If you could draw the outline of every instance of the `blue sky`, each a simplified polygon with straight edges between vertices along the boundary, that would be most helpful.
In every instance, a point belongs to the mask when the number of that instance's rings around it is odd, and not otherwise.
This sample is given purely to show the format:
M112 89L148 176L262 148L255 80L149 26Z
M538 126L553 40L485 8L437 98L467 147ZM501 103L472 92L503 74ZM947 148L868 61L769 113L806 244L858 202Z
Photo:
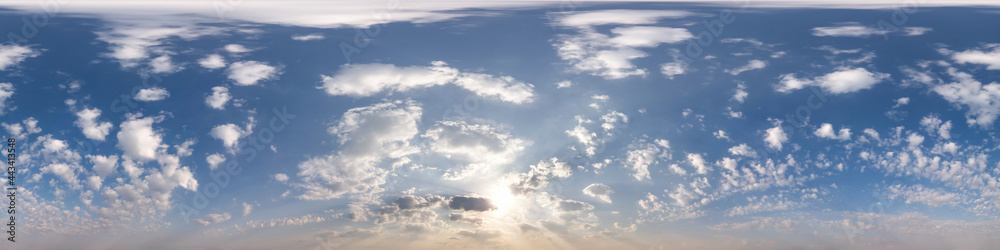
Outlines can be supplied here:
M15 1L0 5L0 26L7 35L0 47L0 134L18 139L18 234L13 249L107 248L414 249L681 249L844 248L983 249L1000 243L1000 167L996 121L1000 112L1000 34L996 33L997 8L970 2L925 1L911 7L881 1L654 3L532 2L366 2L351 8L316 1L293 5L262 1L163 4L87 1L78 3Z

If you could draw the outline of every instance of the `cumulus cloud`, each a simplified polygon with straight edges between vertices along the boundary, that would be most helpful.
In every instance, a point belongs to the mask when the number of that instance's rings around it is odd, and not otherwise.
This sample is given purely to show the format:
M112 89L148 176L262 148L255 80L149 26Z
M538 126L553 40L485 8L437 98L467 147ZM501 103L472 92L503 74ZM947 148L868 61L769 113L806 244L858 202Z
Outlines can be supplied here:
M347 193L380 192L379 186L384 183L387 171L376 166L386 158L397 159L419 151L416 147L410 145L410 141L418 132L417 125L423 110L413 101L396 101L349 109L335 126L330 127L328 131L338 138L341 150L334 154L310 158L298 165L299 175L305 183L298 185L306 191L298 198L309 200L322 200L335 198Z
M552 158L548 160L543 160L536 164L530 166L529 172L517 174L511 176L512 182L510 185L511 192L518 195L527 194L536 190L538 190L548 185L550 179L555 178L566 178L571 176L572 172L571 168L565 162L561 162L556 158Z
M521 82L509 76L499 76L477 73L464 72L448 66L446 62L436 61L430 66L411 66L401 67L389 64L351 64L343 65L338 73L332 76L321 75L323 83L321 88L331 95L344 95L360 97L370 96L384 91L397 92L448 84L453 84L473 92L480 96L497 98L503 101L519 104L532 101L533 93L533 85Z
M31 48L31 47L12 44L10 45L0 45L0 71L4 71L9 67L16 65L28 58L36 57L41 54L40 52Z
M641 140L628 146L630 150L626 152L626 167L631 169L634 172L633 177L640 181L650 179L649 166L656 164L662 159L669 159L671 158L668 151L670 149L669 142L661 139L655 140L655 144L646 142Z
M217 69L226 67L226 63L224 58L218 54L211 54L200 60L198 62L201 67L209 69Z
M837 71L812 79L804 79L798 78L793 74L785 74L780 77L781 79L779 84L776 88L777 91L786 93L809 86L817 86L822 88L827 92L835 94L851 93L870 88L881 81L890 78L888 73L871 72L863 68L842 68Z
M226 161L226 157L222 154L216 153L217 154L212 154L206 157L206 161L209 165L210 170L216 170L220 164Z
M252 124L247 124L246 128L241 128L240 126L230 123L216 126L210 131L210 135L214 138L221 140L223 144L231 154L235 154L238 145L239 139L248 135L252 134Z
M152 73L173 73L179 71L184 68L173 63L169 55L162 55L158 57L151 60L150 64Z
M770 128L765 131L764 140L768 147L775 149L780 151L783 146L782 144L788 141L787 135L782 128L780 124L776 124L775 127Z
M226 104L232 98L227 87L221 86L217 86L212 88L212 94L206 97L205 102L208 106L214 109L220 110L224 110Z
M744 143L741 144L733 147L732 147L728 150L732 155L739 156L754 158L758 157L757 156L757 152L753 149L748 146Z
M248 86L255 85L261 81L277 79L277 76L281 73L279 68L267 64L262 62L254 61L241 61L239 62L235 62L230 65L227 70L228 75L227 77L232 80L238 85L243 86Z
M962 72L958 72L954 69L949 69L949 73L955 80L954 82L933 86L932 91L938 94L948 101L958 106L964 107L968 109L966 112L967 123L971 125L976 125L985 128L991 127L994 122L1000 114L1000 83L983 84L973 78L970 74Z
M712 170L710 166L706 164L706 162L700 154L690 153L688 154L687 155L687 161L696 169L696 173L701 174L707 174L709 170L710 171Z
M529 143L487 123L470 123L463 121L441 121L428 129L422 137L429 139L429 147L432 151L466 165L459 169L450 171L446 174L446 178L453 179L459 179L473 173L512 162Z
M118 148L122 149L125 155L134 160L146 161L156 159L157 155L157 150L161 147L162 135L153 129L152 124L162 121L163 116L153 117L144 117L140 114L131 114L127 116L127 120L122 122L119 126L120 130L117 134Z
M748 92L746 92L746 88L745 84L740 83L742 84L738 84L731 99L736 101L740 103L743 103L748 96Z
M94 165L92 169L96 172L98 177L103 178L107 176L115 170L117 166L118 159L119 159L117 155L106 156L98 155L88 155L86 156Z
M158 87L152 87L154 88L141 89L136 95L133 99L140 101L157 101L162 100L169 97L169 93L166 89Z
M110 132L112 125L110 122L99 122L98 119L101 113L100 109L95 108L90 109L84 109L76 113L78 119L73 123L81 129L86 138L99 141L104 141L106 137Z
M768 64L764 61L760 60L751 60L748 64L734 69L724 71L731 74L735 76L736 75L740 74L740 73L752 70L761 69L765 68Z
M97 39L109 44L111 52L105 55L118 61L123 68L131 68L139 65L150 57L151 51L157 53L167 53L163 45L167 38L176 37L189 40L207 35L216 34L220 32L218 28L213 27L189 26L180 26L164 27L159 24L133 24L113 23L111 29L105 31L97 32Z
M658 20L668 18L682 18L693 14L689 12L664 10L601 10L597 11L575 12L556 19L556 25L575 29L577 33L558 36L555 46L560 57L571 64L574 70L610 79L620 79L631 76L644 76L648 74L647 70L635 66L630 60L649 56L640 48L653 48L665 43L677 43L694 37L690 32L682 28L647 26L638 26L643 25L655 24ZM683 73L684 66L679 64L665 64L661 70L669 77ZM610 35L599 32L595 27L603 25L627 25L610 29Z
M583 193L587 195L598 199L609 204L613 202L612 201L610 195L614 192L612 188L602 183L595 183L589 185L583 189Z
M823 123L820 128L814 131L814 136L815 135L821 138L841 140L849 140L851 136L850 129L846 128L840 128L839 133L834 131L832 124L828 123Z

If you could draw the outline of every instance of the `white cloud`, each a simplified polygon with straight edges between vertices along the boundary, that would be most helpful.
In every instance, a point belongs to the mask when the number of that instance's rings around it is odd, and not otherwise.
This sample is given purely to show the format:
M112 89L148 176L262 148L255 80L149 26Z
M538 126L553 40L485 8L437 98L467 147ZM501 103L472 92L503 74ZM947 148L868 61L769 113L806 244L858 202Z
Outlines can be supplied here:
M166 89L158 87L152 87L154 88L141 89L136 95L133 99L140 101L159 101L169 97L169 93Z
M556 83L557 89L562 88L568 88L572 86L573 84L571 81L567 80L559 82Z
M7 99L8 99L13 96L14 92L15 94L15 89L12 84L8 83L0 83L0 115L4 114L6 112L7 104Z
M670 148L668 142L664 140L657 139L655 144L647 143L641 140L628 146L626 162L626 167L631 169L634 172L632 176L641 181L650 179L649 165L650 166L658 163L660 159L669 159L671 158L668 151Z
M564 162L558 161L558 158L549 158L551 159L541 161L537 164L529 166L530 170L526 173L521 173L510 175L505 178L510 180L510 188L512 194L519 195L525 195L545 187L548 185L550 179L555 178L569 178L572 174L572 169Z
M744 143L739 145L729 148L729 152L733 155L747 157L754 158L758 157L756 151L748 146Z
M984 47L983 50L967 50L960 52L951 53L951 59L958 63L963 64L969 63L970 64L977 64L986 65L988 70L1000 70L1000 42L995 44L990 44ZM993 51L989 51L990 47Z
M278 173L273 176L274 179L280 182L286 182L289 180L289 176L285 174L281 173Z
M247 216L252 212L253 206L252 204L249 204L245 202L242 203L243 208L243 212L242 216Z
M460 179L480 171L489 170L510 163L522 152L529 142L515 137L503 130L486 123L469 123L462 121L441 121L428 129L422 137L429 139L429 147L433 151L466 166L445 173L447 179Z
M850 129L846 128L840 128L839 133L834 131L832 124L828 123L823 123L820 128L814 131L814 135L819 136L817 137L823 138L841 140L849 140L851 136Z
M384 183L387 171L376 166L386 158L400 158L418 151L416 147L410 146L410 141L418 132L417 125L423 112L416 102L395 101L351 109L346 112L335 126L329 128L329 132L337 137L342 149L334 154L310 158L298 165L298 176L302 177L304 183L299 186L306 190L298 198L309 200L322 200L334 198L351 193L381 193L379 186Z
M333 76L321 75L324 83L321 88L331 95L345 95L361 97L370 96L384 91L401 92L413 89L449 84L453 84L485 97L496 97L501 100L518 104L532 101L534 85L524 83L509 76L496 76L478 73L461 72L457 69L448 67L446 62L436 61L430 66L416 66L400 67L389 64L351 64L343 65L338 73Z
M672 62L661 64L661 73L669 79L673 79L676 75L680 75L685 74L688 66L687 63L680 61Z
M918 203L922 203L932 207L949 206L957 206L964 203L964 198L961 194L947 192L939 189L927 188L921 185L907 186L897 185L887 187L887 198L892 199L903 198L906 204Z
M743 103L748 96L748 92L746 92L746 88L745 84L740 83L742 84L738 84L734 94L731 99L734 100L740 103Z
M315 34L298 35L294 35L290 38L294 39L292 40L303 41L321 40L325 39L325 35L318 33L313 33Z
M224 110L227 102L232 98L229 92L227 87L221 86L217 86L212 88L212 94L206 97L205 102L208 106L214 109L220 110Z
M188 26L177 26L165 27L160 23L135 23L117 22L111 24L112 28L107 31L96 32L98 40L109 43L111 52L105 55L117 60L123 68L131 68L137 66L142 62L150 57L150 52L161 53L167 53L166 48L162 46L166 39L172 37L177 37L190 40L199 37L212 34L217 34L220 30L214 27Z
M216 170L220 164L226 161L226 157L222 154L216 153L217 154L212 154L206 157L206 161L209 165L210 170Z
M906 97L902 97L896 100L896 104L892 107L895 108L903 106L908 105L910 98Z
M810 85L821 87L826 91L830 93L837 94L850 93L868 89L885 79L889 78L889 74L876 72L870 72L866 69L862 68L855 68L851 69L843 68L837 71L812 79L802 79L796 78L794 74L788 74L782 75L780 83L775 89L780 92L790 92Z
M776 124L776 126L768 129L765 132L764 140L769 147L780 151L782 148L782 144L788 141L787 135L785 133L780 124Z
M205 68L210 69L217 69L221 68L226 67L226 63L224 58L218 54L211 54L198 61L199 65Z
M265 64L267 63L255 61L241 61L232 63L227 70L229 79L233 80L237 85L244 86L249 86L254 85L263 80L270 80L277 79L277 76L281 73L279 68Z
M748 64L731 70L726 70L725 72L732 74L734 76L746 71L765 68L768 64L764 61L760 60L750 60Z
M104 141L106 137L110 132L112 125L110 122L98 122L98 118L102 112L98 109L94 108L92 109L84 109L76 113L78 119L73 123L81 129L86 138L99 141Z
M727 140L731 139L727 136L725 131L723 130L719 130L715 132L713 132L714 137L718 139L723 139Z
M173 73L179 71L183 69L181 66L173 64L169 55L162 55L158 57L151 60L150 65L153 73Z
M240 138L244 137L252 133L252 124L247 124L246 129L242 128L237 125L230 123L227 124L219 125L215 127L210 131L210 135L214 138L221 140L223 144L231 154L235 154L237 149L238 143Z
M122 149L125 155L134 160L146 161L156 159L157 155L157 151L161 146L162 138L161 134L153 130L152 124L161 121L164 117L144 117L140 114L131 114L119 125L120 130L117 134L118 144L118 148Z
M595 183L589 185L583 189L584 194L593 197L610 204L612 201L610 195L614 192L612 188L604 184L600 183Z
M933 30L932 28L922 27L906 27L902 30L904 31L906 36L917 36L925 34L925 33Z
M966 113L967 123L971 125L977 125L983 128L991 127L1000 113L1000 83L993 82L985 85L974 79L969 73L958 72L954 69L949 69L949 74L957 81L949 83L938 85L931 88L934 92L940 95L946 100L954 104L968 108Z
M875 28L857 25L841 25L843 26L820 27L813 28L813 36L826 36L849 37L867 37L873 35L878 35L887 34L888 31L877 29Z
M117 166L118 159L119 159L117 155L106 156L98 155L87 155L86 157L94 164L93 169L99 177L103 178L107 176L115 170Z
M40 56L40 52L31 48L26 46L16 45L0 45L0 71L3 71L10 67L18 64L28 58Z
M249 49L242 45L236 44L229 44L225 46L224 47L224 48L227 52L232 53L244 53L249 52L254 50L250 49Z
M631 76L644 76L648 74L647 70L639 68L631 63L631 59L647 57L646 53L639 50L639 48L652 48L664 43L675 43L695 37L685 29L681 28L646 26L633 26L644 24L654 24L659 20L665 18L679 18L693 15L689 12L665 10L661 11L649 10L600 10L585 12L573 12L555 20L558 26L575 28L578 33L558 36L557 41L554 45L557 49L560 58L571 63L574 70L588 73L608 79L619 79ZM679 64L663 64L662 71L669 77L682 73L684 67ZM610 28L611 36L599 32L594 26L612 24L629 26Z
M706 174L713 169L710 166L706 164L706 162L700 154L690 153L688 154L687 155L687 159L690 164L696 169L696 173L701 174Z

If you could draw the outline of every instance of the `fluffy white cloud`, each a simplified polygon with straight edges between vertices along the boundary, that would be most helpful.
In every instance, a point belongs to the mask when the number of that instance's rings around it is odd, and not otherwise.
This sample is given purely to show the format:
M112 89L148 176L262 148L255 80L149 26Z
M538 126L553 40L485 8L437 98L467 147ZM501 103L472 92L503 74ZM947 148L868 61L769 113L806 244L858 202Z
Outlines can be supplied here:
M556 83L557 88L568 88L572 86L573 84L571 81L567 80L559 82Z
M738 84L734 94L733 93L732 99L740 103L743 103L748 96L748 92L746 92L746 88L745 84L740 83L742 84Z
M216 153L217 154L212 154L206 157L206 161L209 165L210 170L216 170L221 163L226 161L226 157L222 154Z
M750 60L748 64L734 69L724 71L733 75L737 75L741 73L746 71L765 68L768 64L764 61L760 60Z
M917 203L922 203L932 207L949 206L956 206L965 203L965 198L961 194L948 192L939 189L927 188L921 185L908 186L904 186L897 184L886 188L887 198L892 199L903 198L906 204Z
M739 145L732 147L728 150L732 155L739 156L754 158L756 158L757 154L755 150L751 148L744 143Z
M39 56L40 52L31 48L26 46L16 45L0 45L0 71L6 70L7 68L18 64L24 60L28 58Z
M612 188L602 183L595 183L589 185L583 189L583 193L589 196L593 197L610 204L612 201L610 195L614 192Z
M389 64L351 64L343 65L338 73L333 76L321 75L324 83L321 88L331 95L345 95L362 97L369 96L385 91L404 91L415 89L447 84L453 84L485 97L495 97L501 100L518 104L532 101L533 93L533 85L521 82L509 76L495 76L486 74L463 72L447 66L446 62L436 61L430 66L414 66L400 67Z
M673 79L675 76L685 74L688 66L686 62L680 61L672 62L661 64L661 73L669 79Z
M690 32L682 28L647 26L635 26L643 24L655 24L658 20L666 18L679 18L688 16L693 14L682 11L656 10L598 10L600 11L576 12L563 16L556 21L557 25L576 29L578 33L558 36L556 47L559 55L562 59L571 63L576 71L589 73L596 76L601 76L607 79L619 79L631 76L644 76L648 74L647 70L636 67L630 60L649 56L638 48L654 48L664 43L677 43L694 37ZM685 67L679 64L663 64L662 71L669 77L683 73ZM595 26L613 24L629 26L611 28L609 36L598 31Z
M198 61L199 65L205 68L210 69L217 69L221 68L226 67L226 63L224 58L221 55L217 54L211 54L202 59Z
M991 127L994 122L1000 114L1000 83L993 82L985 85L974 79L969 73L959 72L952 68L948 73L956 80L954 82L938 85L931 88L935 93L940 95L946 100L954 104L968 108L966 114L967 122L985 128Z
M776 124L776 126L768 129L765 131L764 140L768 147L775 149L780 151L783 146L782 144L788 141L787 135L782 128L780 124Z
M662 159L670 159L669 148L670 150L669 141L658 139L654 143L647 143L641 140L628 146L630 150L626 152L626 167L631 169L634 173L632 175L639 181L651 179L650 178L649 166L656 164Z
M247 128L241 128L240 126L230 123L216 126L210 131L210 135L214 138L221 140L223 144L231 154L235 154L238 145L239 139L248 135L252 134L252 124L247 124Z
M93 168L94 172L96 172L98 177L103 178L107 176L115 170L117 166L118 159L119 159L117 155L106 156L98 155L87 155L86 157L94 164Z
M515 175L511 175L506 178L511 181L510 188L512 193L516 195L524 195L543 188L548 185L550 179L555 178L569 178L572 174L572 170L565 162L561 162L556 158L552 158L547 160L543 160L534 165L530 165L530 170L526 173L520 173Z
M117 134L118 148L122 149L125 155L134 160L146 161L156 159L158 150L161 146L162 139L162 135L152 128L152 124L162 121L163 116L153 117L144 117L140 114L131 114L119 125L120 130Z
M157 101L162 100L169 97L169 93L166 89L158 87L152 87L154 88L141 89L136 95L133 99L140 101Z
M289 180L289 176L285 174L281 173L278 173L273 176L274 179L280 182L286 182Z
M822 88L829 93L838 94L849 93L871 88L871 87L885 79L889 78L889 74L876 72L870 72L866 69L862 68L842 68L837 71L812 79L801 79L796 77L795 74L782 74L780 83L775 89L780 92L789 92L809 86L817 86Z
M849 140L851 136L850 129L846 128L840 128L839 133L834 131L832 124L828 123L823 123L820 128L814 131L814 135L819 136L817 137L823 138L841 140Z
M249 204L245 202L242 203L243 208L243 212L242 216L247 216L252 212L253 206L252 204Z
M232 97L229 92L227 87L221 86L217 86L212 88L212 94L206 97L205 102L208 106L214 109L220 110L224 110L226 104Z
M262 62L254 61L241 61L232 63L227 70L229 79L233 80L237 85L246 86L254 85L263 80L275 80L280 73L280 69Z
M932 28L922 27L905 27L903 30L905 36L917 36L925 34L925 33L933 30Z
M469 123L462 121L440 121L421 136L430 140L429 146L431 150L455 161L465 164L462 168L446 173L446 178L453 179L460 179L480 171L487 170L510 163L522 152L529 142L515 137L509 133L487 123Z
M173 73L179 71L184 68L173 63L169 55L162 55L158 57L151 60L150 65L152 67L151 71L154 73Z
M77 119L74 123L76 126L82 129L82 133L89 139L100 141L104 141L106 137L110 132L112 125L110 122L98 122L98 118L101 113L100 109L95 108L90 109L84 109L76 113Z
M690 153L688 154L687 155L687 161L696 169L696 173L701 174L707 174L709 170L710 171L712 170L710 166L706 164L706 162L700 154Z
M967 50L951 54L951 57L955 62L965 64L967 63L972 64L977 64L986 65L988 70L1000 70L1000 43L993 44L990 44L984 47L983 50Z
M315 34L298 35L294 35L290 38L294 39L292 40L303 41L321 40L326 39L324 35L317 33L313 33Z
M299 186L306 190L298 198L309 200L321 200L334 198L351 193L374 193L381 192L379 186L384 183L387 171L376 166L386 158L400 158L418 151L416 147L410 145L410 141L418 132L417 125L423 110L414 102L395 101L350 109L342 117L337 124L328 130L337 137L342 149L335 154L314 157L298 165L298 174L305 182Z

